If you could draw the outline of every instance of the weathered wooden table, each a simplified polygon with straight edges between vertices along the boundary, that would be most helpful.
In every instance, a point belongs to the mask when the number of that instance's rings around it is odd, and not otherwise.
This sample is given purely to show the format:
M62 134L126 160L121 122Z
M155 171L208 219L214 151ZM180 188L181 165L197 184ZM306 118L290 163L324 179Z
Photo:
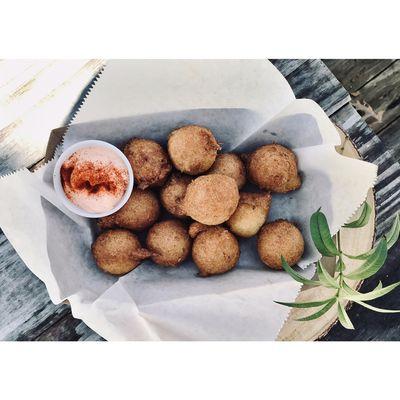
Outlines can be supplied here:
M29 167L39 162L44 156L47 140L51 129L68 121L57 114L57 108L53 106L63 96L62 107L66 108L65 91L72 107L79 91L101 68L102 61L93 60L63 68L56 62L28 63L17 66L11 71L0 62L0 112L0 128L0 175L5 174L22 167ZM378 181L375 187L376 209L376 234L377 238L387 230L391 218L400 208L400 168L378 138L349 103L351 97L321 60L275 60L274 64L288 80L297 97L312 99L319 103L333 122L346 132L363 158L378 165ZM68 305L55 305L51 303L44 285L29 271L0 230L0 340L98 340L102 339L82 322L73 318ZM348 314L356 327L356 331L348 331L336 324L323 340L400 340L400 318L395 315L374 313L354 304ZM400 252L400 244L390 250L387 263L377 275L364 282L363 288L370 291L380 279L385 286L400 279L400 269L398 263ZM40 90L40 81L46 68L53 69L54 88L49 93L45 93L39 102L34 102L29 97L30 90ZM38 110L47 106L54 117L44 123L50 124L39 137L32 137L30 125L37 120ZM400 308L400 296L395 292L374 302L381 307ZM10 86L16 88L5 96ZM24 106L24 113L16 114ZM13 109L15 103L19 106Z

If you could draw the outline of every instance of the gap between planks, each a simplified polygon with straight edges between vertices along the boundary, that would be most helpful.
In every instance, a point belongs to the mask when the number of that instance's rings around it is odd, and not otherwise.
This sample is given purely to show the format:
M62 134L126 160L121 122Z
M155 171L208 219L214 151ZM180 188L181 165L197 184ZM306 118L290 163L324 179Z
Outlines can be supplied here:
M384 68L378 73L377 73L370 79L366 81L363 85L356 89L357 90L361 90L365 86L371 82L382 73L384 72L394 64L397 60L393 60L391 63Z

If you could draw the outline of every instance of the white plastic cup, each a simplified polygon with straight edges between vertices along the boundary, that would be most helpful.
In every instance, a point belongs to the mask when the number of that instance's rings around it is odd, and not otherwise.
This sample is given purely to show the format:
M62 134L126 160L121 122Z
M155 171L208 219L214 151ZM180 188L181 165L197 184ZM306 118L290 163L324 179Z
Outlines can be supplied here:
M89 218L99 218L113 214L117 211L126 203L130 196L134 185L134 180L132 168L127 158L118 148L111 144L100 140L85 140L87 141L82 141L75 144L66 149L60 156L56 163L53 174L53 182L56 194L64 206L70 211L78 215ZM107 211L100 213L94 213L86 211L76 205L69 200L64 191L61 179L61 175L60 171L63 164L70 156L78 150L86 147L101 147L110 149L119 156L124 163L128 171L128 186L123 196L115 207Z

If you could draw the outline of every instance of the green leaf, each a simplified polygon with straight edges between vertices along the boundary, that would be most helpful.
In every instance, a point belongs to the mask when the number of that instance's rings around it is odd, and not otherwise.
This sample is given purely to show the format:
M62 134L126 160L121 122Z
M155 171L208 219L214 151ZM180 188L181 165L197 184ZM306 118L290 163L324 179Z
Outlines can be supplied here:
M355 290L349 286L347 284L344 280L343 283L343 289L346 289L347 292L355 295L359 294L361 293L356 290ZM373 290L378 290L383 288L382 283L380 280L379 282L375 289Z
M381 281L375 289L370 292L365 293L361 293L356 291L351 288L344 282L343 285L343 291L346 293L342 297L348 300L355 301L357 300L362 301L366 301L375 299L383 296L389 293L399 286L400 286L400 282L395 283L386 287L382 287Z
M381 313L400 313L400 310L392 310L384 309L372 306L368 304L363 302L364 301L353 300L357 303L368 309Z
M400 218L398 213L397 213L391 228L387 235L386 234L387 244L387 248L390 249L397 241L399 237L400 231Z
M322 282L310 280L305 278L290 267L283 256L281 258L283 269L295 280L303 284L313 286L320 286Z
M338 305L338 317L339 321L344 328L349 329L354 329L354 327L345 309L339 300Z
M365 260L372 255L373 255L377 248L380 242L380 240L377 244L377 245L367 252L357 256L349 255L344 253L345 256L351 259L360 260Z
M349 223L344 224L344 227L349 228L357 228L364 227L368 223L372 210L371 206L366 202L364 202L362 211L358 219Z
M323 266L320 261L317 262L317 266L316 268L319 279L322 283L326 287L339 289L339 286L335 279L333 278Z
M330 301L323 307L317 312L308 316L303 318L297 319L297 321L308 321L316 319L320 317L328 311L336 303L337 299L336 297Z
M345 256L351 259L360 260L366 260L376 252L382 240L383 239L380 239L373 248L368 251L367 252L360 255L354 256L345 254Z
M387 249L390 249L397 241L399 237L400 233L400 219L399 214L396 214L394 221L390 230L386 236L387 244ZM365 260L369 258L372 254L374 254L378 247L382 239L380 239L376 245L370 250L367 252L360 255L354 256L346 254L345 254L348 258L352 259L361 260Z
M312 238L315 245L317 249L322 255L327 256L334 256L339 255L339 253L334 242L330 233L328 224L325 216L322 212L318 210L311 216L310 223L310 229Z
M358 280L365 279L375 274L383 265L386 259L387 255L387 244L385 238L383 238L378 245L376 250L361 266L351 273L345 276L346 278L354 280Z
M311 308L320 306L326 304L334 299L334 297L323 300L311 302L283 302L275 301L275 303L286 306L296 308Z
M345 269L345 265L341 256L339 256L339 257L336 264L336 271L341 272L343 272Z

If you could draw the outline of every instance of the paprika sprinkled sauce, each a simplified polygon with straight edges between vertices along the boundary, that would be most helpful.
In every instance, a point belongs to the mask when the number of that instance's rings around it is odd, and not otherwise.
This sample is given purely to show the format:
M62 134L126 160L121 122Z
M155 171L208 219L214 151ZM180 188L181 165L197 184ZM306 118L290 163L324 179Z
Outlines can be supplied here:
M81 209L91 213L102 213L113 209L121 200L127 189L129 181L129 175L128 170L124 162L118 154L110 148L97 146L79 148L67 159L61 165L60 172L62 187L67 198L74 204Z

